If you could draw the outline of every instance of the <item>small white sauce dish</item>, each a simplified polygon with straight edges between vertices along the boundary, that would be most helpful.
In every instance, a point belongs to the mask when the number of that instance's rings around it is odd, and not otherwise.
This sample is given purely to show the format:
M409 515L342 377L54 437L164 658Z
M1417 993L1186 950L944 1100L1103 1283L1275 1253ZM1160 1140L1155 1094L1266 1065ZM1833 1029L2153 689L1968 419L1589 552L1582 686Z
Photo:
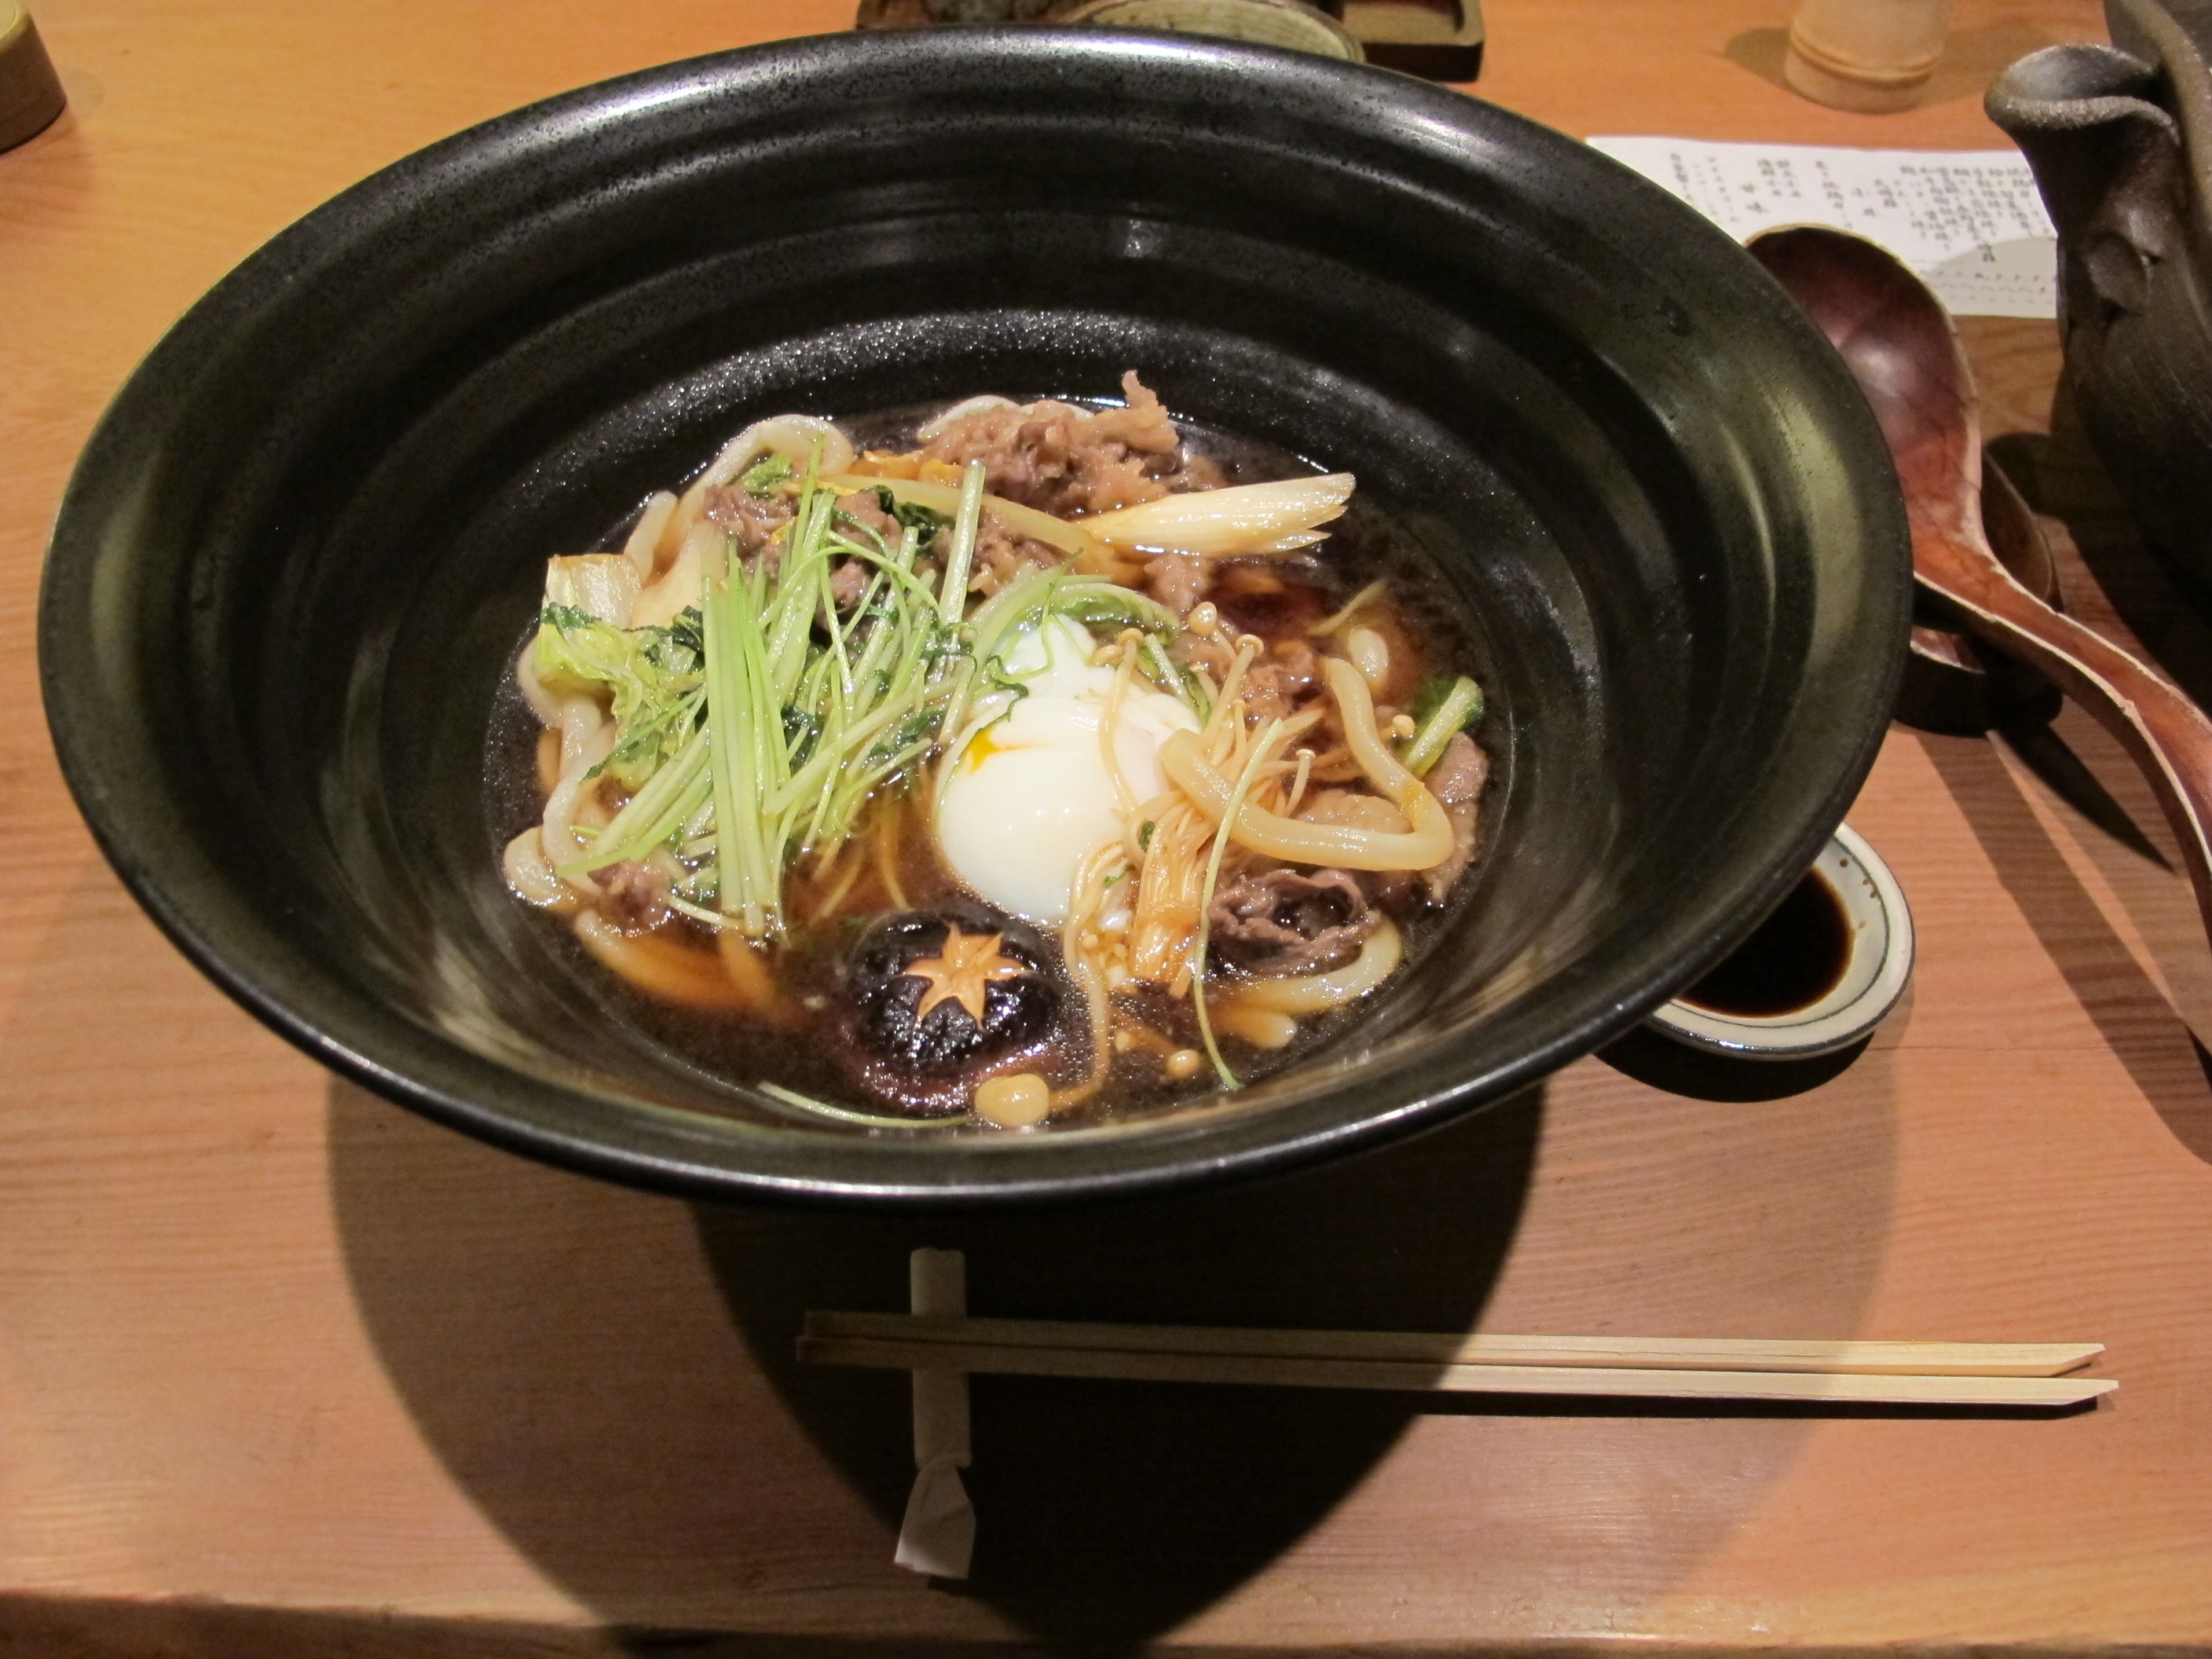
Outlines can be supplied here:
M1755 1014L1724 1012L1677 999L1664 1005L1644 1022L1650 1028L1687 1047L1739 1059L1783 1060L1808 1059L1834 1053L1865 1037L1893 1009L1910 978L1915 948L1913 923L1905 896L1891 870L1869 844L1847 825L1840 825L1814 867L1840 906L1846 933L1844 964L1830 989L1807 1005L1779 1012Z

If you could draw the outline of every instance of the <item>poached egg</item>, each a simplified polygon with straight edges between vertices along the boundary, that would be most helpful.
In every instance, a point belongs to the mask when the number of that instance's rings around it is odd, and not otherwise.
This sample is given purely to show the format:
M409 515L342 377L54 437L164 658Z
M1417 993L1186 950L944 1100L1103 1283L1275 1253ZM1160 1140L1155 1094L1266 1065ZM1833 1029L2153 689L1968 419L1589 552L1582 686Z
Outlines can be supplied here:
M1173 732L1199 729L1188 706L1140 679L1131 682L1115 710L1110 738L1115 768L1109 769L1104 732L1116 671L1091 662L1096 646L1087 629L1064 617L1054 617L1020 641L1002 659L1003 672L1027 690L1004 716L970 734L951 762L939 795L935 834L951 872L975 893L1002 909L1035 923L1051 925L1066 921L1077 866L1099 845L1124 836L1129 813L1167 788L1158 751Z

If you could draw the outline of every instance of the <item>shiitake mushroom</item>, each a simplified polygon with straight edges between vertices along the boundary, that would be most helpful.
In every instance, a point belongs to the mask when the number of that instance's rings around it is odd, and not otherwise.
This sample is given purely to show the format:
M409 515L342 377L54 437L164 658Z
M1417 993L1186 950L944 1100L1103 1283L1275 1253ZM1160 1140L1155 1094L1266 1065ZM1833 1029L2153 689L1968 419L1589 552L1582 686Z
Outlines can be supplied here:
M1067 1037L1071 995L1059 971L1057 954L1036 929L972 900L955 899L927 909L896 914L874 921L851 948L841 975L836 1059L859 1088L895 1111L927 1118L966 1111L976 1083L998 1073L1035 1067Z

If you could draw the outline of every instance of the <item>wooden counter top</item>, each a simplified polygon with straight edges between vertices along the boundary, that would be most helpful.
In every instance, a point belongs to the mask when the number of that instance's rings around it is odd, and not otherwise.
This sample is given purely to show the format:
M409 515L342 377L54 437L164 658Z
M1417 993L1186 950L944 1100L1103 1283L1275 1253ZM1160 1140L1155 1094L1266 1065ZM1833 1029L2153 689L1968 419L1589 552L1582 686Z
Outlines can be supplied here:
M847 0L483 1L42 0L34 9L72 109L0 166L0 1654L908 1654L1091 1644L1223 1654L1681 1648L2094 1648L2212 1644L2212 963L2156 811L2112 744L2070 710L2032 756L2087 763L2063 800L2007 744L1895 729L1851 819L1892 861L1915 907L1921 953L1909 1004L1841 1071L1718 1079L1638 1044L1452 1129L1335 1170L1206 1199L1035 1221L927 1224L702 1209L562 1175L478 1146L333 1080L211 990L145 922L96 853L62 787L39 714L32 631L42 543L72 460L104 403L167 324L258 243L349 182L432 139L534 98L661 60L846 23ZM934 1588L890 1564L909 1468L902 1379L794 1366L803 1307L899 1307L908 1248L964 1244L978 1313L1564 1333L2104 1340L2118 1395L2065 1418L1730 1412L983 1379L975 1385L981 1541L972 1587ZM1492 0L1486 95L1570 131L1894 146L1995 147L1979 88L2022 52L2103 31L2082 0L1961 0L1930 104L1891 118L1821 110L1780 88L1781 0ZM2202 693L2210 639L2078 489L2068 597L2093 624L2133 621ZM2043 430L2057 361L2049 324L1969 322L1993 433Z

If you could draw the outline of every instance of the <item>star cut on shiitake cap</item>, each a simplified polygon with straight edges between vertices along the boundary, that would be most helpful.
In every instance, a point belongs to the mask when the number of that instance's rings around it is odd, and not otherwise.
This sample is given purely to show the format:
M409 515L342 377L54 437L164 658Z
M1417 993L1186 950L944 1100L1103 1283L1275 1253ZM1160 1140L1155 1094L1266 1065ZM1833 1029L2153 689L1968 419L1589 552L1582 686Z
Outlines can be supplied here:
M985 997L989 984L1026 975L1032 971L1027 965L1006 957L1001 951L1003 933L967 934L950 925L938 956L914 959L902 972L928 983L916 1010L915 1018L925 1018L940 1001L958 1001L979 1027L985 1017Z

